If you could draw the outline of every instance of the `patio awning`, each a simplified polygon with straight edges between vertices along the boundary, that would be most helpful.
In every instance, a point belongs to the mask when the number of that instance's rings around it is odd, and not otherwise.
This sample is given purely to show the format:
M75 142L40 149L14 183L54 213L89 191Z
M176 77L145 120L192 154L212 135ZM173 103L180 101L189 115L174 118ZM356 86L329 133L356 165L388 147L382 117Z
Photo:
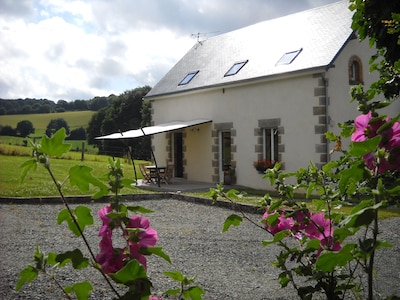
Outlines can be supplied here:
M94 139L127 139L136 138L149 135L181 129L193 126L211 122L211 120L203 119L197 119L199 120L183 121L175 121L148 127L144 127L140 129L132 130L121 132L119 132L103 136L97 137Z

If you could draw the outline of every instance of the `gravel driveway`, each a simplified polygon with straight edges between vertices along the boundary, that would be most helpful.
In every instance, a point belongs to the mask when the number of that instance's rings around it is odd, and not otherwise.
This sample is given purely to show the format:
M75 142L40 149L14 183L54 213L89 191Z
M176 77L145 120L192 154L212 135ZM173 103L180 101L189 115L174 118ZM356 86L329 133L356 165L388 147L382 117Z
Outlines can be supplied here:
M241 226L232 228L227 233L220 233L225 219L233 211L226 208L173 199L160 199L158 200L137 200L134 205L140 205L156 211L148 216L152 227L158 231L159 237L158 245L172 258L173 266L158 257L148 257L148 272L152 279L155 293L165 290L174 286L161 272L177 269L190 276L197 275L197 282L206 292L204 299L298 299L291 288L281 289L277 280L278 270L270 265L279 249L273 246L264 248L260 241L270 238L265 232L256 228L248 222L243 222ZM1 203L0 208L0 257L1 261L0 274L0 299L62 299L63 295L46 279L35 280L30 285L25 285L19 293L15 293L15 285L20 271L30 263L37 243L43 251L61 252L79 247L83 249L81 241L73 236L64 224L56 225L56 216L63 206L56 204L9 204ZM377 299L393 293L400 295L400 241L398 231L400 218L393 218L382 222L383 233L382 238L393 244L394 247L380 251L376 262L379 281L376 286ZM91 299L108 299L112 298L98 273L92 270L86 270L78 274L79 280L91 279L96 289L92 294ZM96 224L85 231L95 252L97 252L99 239L97 235L100 224L96 217ZM63 283L70 284L77 281L75 272L66 268L56 275ZM89 203L94 216L105 203ZM249 213L254 220L260 220L260 214Z

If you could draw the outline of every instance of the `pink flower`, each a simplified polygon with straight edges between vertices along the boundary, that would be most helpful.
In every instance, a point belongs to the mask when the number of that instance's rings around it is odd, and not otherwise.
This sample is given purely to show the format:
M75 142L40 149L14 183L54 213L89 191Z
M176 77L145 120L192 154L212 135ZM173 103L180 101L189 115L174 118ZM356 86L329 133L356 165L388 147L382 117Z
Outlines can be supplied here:
M140 251L141 248L151 247L155 245L158 239L157 231L150 227L150 223L147 218L137 215L130 217L122 234L128 245L124 248L114 248L112 241L113 230L121 226L117 225L111 226L113 219L106 215L112 211L111 205L107 205L99 211L98 215L103 222L103 224L99 232L99 236L103 236L100 242L100 252L96 257L97 262L100 264L105 273L114 273L120 270L124 266L124 262L128 259L135 259L146 268L146 258Z
M150 227L150 223L148 219L139 215L136 215L130 218L126 228L139 229L128 233L124 233L129 235L128 240L132 243L137 243L141 247L151 247L155 245L158 239L157 231Z
M102 269L106 274L118 272L122 268L124 264L123 262L125 257L123 249L118 249L120 248L115 249L113 248L111 236L111 232L104 234L100 243L100 247L101 251L96 257L96 261L100 264Z
M384 120L378 118L373 120L371 111L370 112L367 114L358 116L355 120L355 131L350 138L354 142L361 142L378 135L382 137L379 147L385 149L389 154L388 159L382 158L379 164L378 172L382 173L389 170L400 170L400 123L396 122L390 127L378 133L380 127L391 120L388 118ZM370 170L375 169L376 159L372 152L365 155L364 158L365 163Z
M329 219L325 219L325 214L323 213L316 213L314 214L310 213L310 221L306 227L305 228L305 233L309 238L322 240L326 237L331 235L332 231L331 221Z
M103 226L101 228L99 232L99 236L103 236L106 232L113 230L109 227L111 220L112 219L106 216L106 215L111 212L112 209L110 205L108 205L103 208L99 210L98 215L103 222Z
M295 223L292 217L285 217L284 213L281 213L281 215L278 219L278 226L277 226L279 231L288 230L292 230L294 229L294 225Z
M293 238L300 240L305 236L311 239L316 239L320 240L320 244L321 246L317 253L317 258L324 249L332 251L339 251L342 247L340 243L334 241L332 221L330 219L326 219L324 213L316 213L306 212L302 210L297 212L291 217L286 217L284 212L280 212L276 224L271 225L266 221L265 226L270 233L274 235L284 230L290 230ZM268 208L263 217L264 220L267 220L270 216L279 213L275 211L268 212Z
M341 250L342 246L339 242L333 240L333 237L330 236L322 240L320 244L321 246L317 253L317 256L315 257L319 257L319 256L324 249L326 250L333 251L337 252L337 251Z
M279 232L280 231L278 227L278 223L271 225L269 224L267 219L272 215L277 214L277 212L275 211L271 211L271 213L268 212L268 207L265 213L264 212L263 218L265 221L265 227L271 234L275 234Z
M138 260L139 263L143 265L143 266L147 271L147 261L144 255L140 253L140 246L137 244L129 242L130 257L134 259Z

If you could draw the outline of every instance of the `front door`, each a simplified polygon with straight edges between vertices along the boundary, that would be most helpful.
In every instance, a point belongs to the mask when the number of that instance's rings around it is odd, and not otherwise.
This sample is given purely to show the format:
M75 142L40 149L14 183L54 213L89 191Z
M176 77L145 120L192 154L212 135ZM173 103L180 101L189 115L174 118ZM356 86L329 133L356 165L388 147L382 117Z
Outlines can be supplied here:
M174 171L175 177L183 178L183 136L182 132L175 132L174 135L174 161L175 169Z
M232 156L231 149L231 135L230 131L222 131L224 132L220 132L220 181L223 182L224 180L224 171L229 169L231 166L231 160Z

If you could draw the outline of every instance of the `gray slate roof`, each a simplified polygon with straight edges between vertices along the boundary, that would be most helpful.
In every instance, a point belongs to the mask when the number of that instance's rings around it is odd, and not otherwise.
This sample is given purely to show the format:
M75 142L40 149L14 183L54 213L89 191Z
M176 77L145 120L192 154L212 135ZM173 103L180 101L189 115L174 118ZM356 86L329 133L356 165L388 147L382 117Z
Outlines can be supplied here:
M255 24L247 27L210 38L193 46L187 53L154 87L146 96L151 98L164 95L229 84L297 71L329 66L333 62L352 34L351 24L352 13L348 8L350 2L346 0L324 6ZM302 50L292 63L284 65L276 65L283 54L302 49ZM224 75L234 63L247 60L247 64L235 75L224 77ZM200 72L186 85L178 85L189 72L198 71Z

